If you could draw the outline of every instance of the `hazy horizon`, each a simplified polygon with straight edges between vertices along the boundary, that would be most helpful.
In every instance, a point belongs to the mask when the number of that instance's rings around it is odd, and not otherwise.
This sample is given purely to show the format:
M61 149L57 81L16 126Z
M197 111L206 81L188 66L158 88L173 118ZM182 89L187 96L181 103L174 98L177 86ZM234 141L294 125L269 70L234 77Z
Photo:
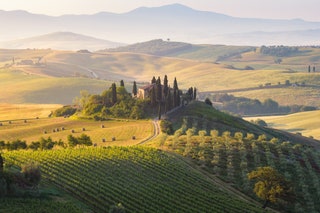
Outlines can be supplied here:
M130 1L130 2L123 0L96 0L92 1L86 0L69 0L63 3L52 0L27 0L13 0L9 1L0 1L0 10L12 11L13 10L24 10L33 13L54 16L59 16L69 14L93 14L101 12L124 13L128 12L140 7L156 7L178 3L192 8L196 10L213 12L225 14L230 16L246 18L279 19L302 19L308 21L320 21L320 17L318 14L318 6L320 6L320 2L316 0L280 0L259 1L253 0L230 0L226 1L216 0L204 0L196 2L192 0L164 0L158 1L144 0Z

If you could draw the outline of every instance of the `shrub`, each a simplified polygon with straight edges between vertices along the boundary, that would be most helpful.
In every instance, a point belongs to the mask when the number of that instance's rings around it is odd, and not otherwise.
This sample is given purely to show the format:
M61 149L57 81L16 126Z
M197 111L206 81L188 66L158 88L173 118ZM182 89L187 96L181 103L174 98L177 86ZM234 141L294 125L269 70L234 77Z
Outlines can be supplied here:
M56 110L53 114L53 115L57 117L68 116L73 115L77 110L77 109L71 106L63 106L63 107Z
M170 121L166 120L161 120L160 124L161 132L168 134L168 135L173 134L173 130L172 123Z
M265 121L261 119L258 119L253 122L259 126L263 127L267 127L268 126L266 122Z
M38 185L40 183L41 177L40 167L36 164L33 162L29 163L28 163L22 166L22 173L24 178L26 182L29 186L34 187Z

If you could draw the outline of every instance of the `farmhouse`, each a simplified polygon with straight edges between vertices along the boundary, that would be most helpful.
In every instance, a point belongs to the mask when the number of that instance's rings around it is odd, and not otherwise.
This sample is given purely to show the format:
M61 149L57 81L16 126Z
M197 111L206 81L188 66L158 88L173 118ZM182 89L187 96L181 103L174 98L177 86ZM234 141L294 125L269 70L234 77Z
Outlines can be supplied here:
M156 87L157 87L156 83L152 83L154 84L151 84L141 87L138 89L137 98L144 99L150 98L152 89L154 89L156 92ZM164 87L161 83L162 96L163 100L165 98ZM168 87L168 89L169 89L172 94L173 92L173 88Z
M151 90L156 87L156 84L150 84L145 86L144 86L138 89L138 91L137 98L144 99L149 98L151 93Z

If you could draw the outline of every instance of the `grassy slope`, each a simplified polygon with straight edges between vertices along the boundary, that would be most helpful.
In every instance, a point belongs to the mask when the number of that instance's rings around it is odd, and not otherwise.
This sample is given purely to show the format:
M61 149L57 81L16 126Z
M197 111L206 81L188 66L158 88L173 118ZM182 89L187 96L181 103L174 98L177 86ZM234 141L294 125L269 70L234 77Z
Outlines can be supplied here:
M292 114L284 116L273 116L251 117L244 118L247 120L254 120L259 118L267 122L270 127L284 130L290 132L295 133L299 132L306 136L312 136L317 139L320 140L320 121L319 119L320 115L320 111L312 111L310 112L304 112Z
M87 90L93 93L101 93L111 83L102 80L98 80L83 78L63 78L45 77L34 75L30 75L23 72L17 71L12 71L5 69L0 69L0 77L1 81L0 92L0 103L18 103L61 104L71 104L74 97L79 96L80 90Z
M261 208L257 207L253 204L249 204L230 195L220 189L211 181L201 173L179 159L162 151L154 149L138 147L125 148L115 147L110 147L105 149L101 148L55 150L46 152L31 152L25 151L9 152L3 153L8 162L19 165L27 159L33 159L41 164L44 178L57 184L62 186L74 195L78 196L96 212L107 212L111 205L121 202L128 212L241 212L245 209L249 212L262 212Z
M48 117L51 113L53 111L62 106L60 105L54 104L50 105L46 104L0 104L0 121L13 120L35 118L40 117L38 118Z
M229 131L232 135L236 132L249 133L255 134L257 136L264 134L270 139L274 137L279 139L283 141L290 141L296 143L310 144L311 145L320 148L319 141L314 140L296 135L267 128L260 127L251 123L240 118L229 115L214 109L208 105L204 103L200 102L193 102L185 107L180 109L173 113L168 115L168 119L174 123L175 129L179 128L186 123L185 130L195 127L197 131L202 130L207 130L208 134L213 129L219 130L221 135L224 131ZM192 123L188 122L191 117Z

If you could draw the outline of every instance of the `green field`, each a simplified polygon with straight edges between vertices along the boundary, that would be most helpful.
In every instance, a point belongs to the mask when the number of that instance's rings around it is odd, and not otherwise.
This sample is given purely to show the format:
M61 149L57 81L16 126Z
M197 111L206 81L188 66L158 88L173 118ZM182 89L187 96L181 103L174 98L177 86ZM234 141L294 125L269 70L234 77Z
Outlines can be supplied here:
M282 116L269 116L251 117L247 117L244 119L248 120L252 120L261 119L267 122L267 123L269 127L283 130L294 133L300 133L305 136L307 137L311 136L318 140L320 140L320 121L319 119L320 115L320 111L313 111L309 112L304 112L298 113Z
M98 148L76 149L69 149L45 151L22 151L4 152L5 162L20 165L28 160L39 162L42 169L43 178L50 181L66 190L84 202L93 209L94 212L108 212L111 206L120 203L124 206L127 212L243 212L244 208L247 212L263 212L263 210L251 203L239 199L219 189L217 185L207 177L184 162L169 154L153 148L135 147L128 148L124 147L96 147ZM3 206L1 204L0 211Z

